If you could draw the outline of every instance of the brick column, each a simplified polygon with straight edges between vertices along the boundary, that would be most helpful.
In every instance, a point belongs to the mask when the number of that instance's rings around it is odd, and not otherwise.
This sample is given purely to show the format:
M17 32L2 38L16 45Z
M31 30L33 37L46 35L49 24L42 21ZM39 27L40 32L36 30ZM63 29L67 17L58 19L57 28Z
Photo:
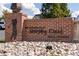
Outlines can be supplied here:
M21 41L22 39L22 32L23 26L23 22L26 18L26 16L21 13L7 13L9 14L5 14L5 40L6 42L13 41L15 40L11 40L12 30L12 19L16 19L17 21L17 26L16 24L17 30L17 35L15 41Z

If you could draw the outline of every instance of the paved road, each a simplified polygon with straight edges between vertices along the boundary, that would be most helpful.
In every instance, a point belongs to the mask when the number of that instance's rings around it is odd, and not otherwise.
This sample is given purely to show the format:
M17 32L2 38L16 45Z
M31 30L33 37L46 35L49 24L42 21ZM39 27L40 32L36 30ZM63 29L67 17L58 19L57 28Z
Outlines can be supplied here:
M5 31L4 30L0 30L0 41L6 40L5 39Z

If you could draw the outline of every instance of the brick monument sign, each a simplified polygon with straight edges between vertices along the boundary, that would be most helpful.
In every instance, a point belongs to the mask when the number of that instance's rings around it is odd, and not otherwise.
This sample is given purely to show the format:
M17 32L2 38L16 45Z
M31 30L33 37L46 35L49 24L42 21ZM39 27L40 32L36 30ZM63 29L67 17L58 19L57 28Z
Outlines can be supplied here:
M74 21L73 23L72 18L50 18L52 19L48 19L34 20L24 20L23 29L23 40L28 41L69 41L73 40L74 26Z
M74 28L74 23L72 19L73 18L58 18L44 19L35 20L33 19L31 20L27 19L27 16L21 13L20 14L21 7L20 6L22 5L18 4L17 6L16 2L14 5L13 3L11 8L13 11L13 13L11 13L5 14L5 39L6 43L8 41L72 41L73 40Z

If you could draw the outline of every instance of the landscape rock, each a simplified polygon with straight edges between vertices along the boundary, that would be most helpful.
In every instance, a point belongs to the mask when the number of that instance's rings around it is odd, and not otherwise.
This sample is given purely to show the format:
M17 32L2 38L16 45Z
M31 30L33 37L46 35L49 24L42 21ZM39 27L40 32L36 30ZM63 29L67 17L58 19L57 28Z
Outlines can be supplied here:
M79 43L73 43L59 42L29 42L24 41L20 42L10 42L4 43L0 43L0 56L79 56ZM46 49L46 46L49 46L47 45L52 46L52 49Z

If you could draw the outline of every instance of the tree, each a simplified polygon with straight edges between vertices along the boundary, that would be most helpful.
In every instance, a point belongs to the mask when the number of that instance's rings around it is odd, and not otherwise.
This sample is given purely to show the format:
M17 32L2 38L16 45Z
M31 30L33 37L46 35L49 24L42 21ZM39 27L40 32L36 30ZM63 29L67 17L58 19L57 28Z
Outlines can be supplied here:
M52 16L53 18L62 17L63 15L62 16L62 11L60 7L60 4L59 4L53 3L55 4L52 4L53 9L52 7L49 14L51 19Z
M5 18L2 16L0 17L0 21Z
M41 14L38 14L34 16L33 19L41 19Z
M67 6L67 3L43 3L42 6L41 10L42 14L41 12L42 18L54 18L65 17L69 17L71 15L70 12L70 11Z
M49 18L50 17L49 13L50 15L50 11L52 7L52 3L43 3L42 6L41 11L42 13L41 14L42 18L46 18L44 17Z
M61 14L65 17L70 17L71 15L70 11L67 6L67 3L61 3L60 5L63 13Z
M4 16L6 13L10 13L6 10L3 10L2 12L3 14L1 18L0 16L0 22L3 18L4 20Z

